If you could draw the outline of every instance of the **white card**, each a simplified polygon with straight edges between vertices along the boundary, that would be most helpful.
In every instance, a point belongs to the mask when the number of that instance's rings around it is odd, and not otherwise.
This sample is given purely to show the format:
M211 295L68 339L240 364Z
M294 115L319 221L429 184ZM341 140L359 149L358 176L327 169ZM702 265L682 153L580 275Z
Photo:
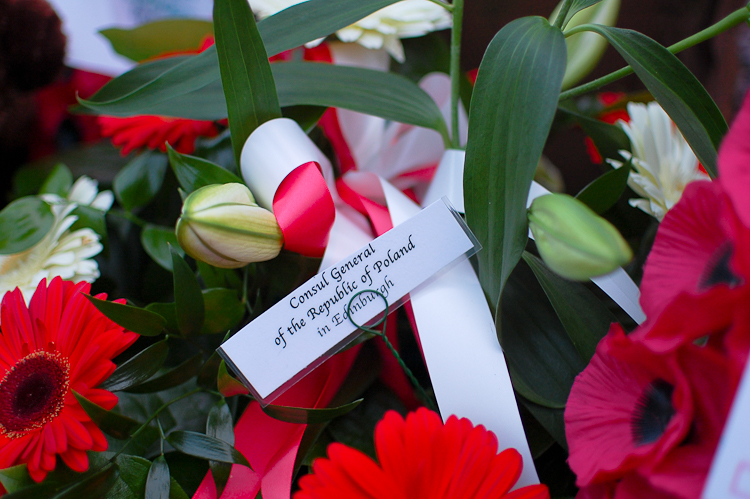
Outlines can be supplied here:
M732 408L720 440L702 496L703 499L750 499L750 433L747 428L747 423L750 418L750 363L745 369L743 376L736 393Z
M443 200L439 200L349 256L319 273L242 329L217 350L261 403L268 403L356 337L358 331L349 319L346 311L351 299L357 292L373 289L385 295L391 312L403 297L453 262L475 251L475 241L461 219ZM351 304L352 317L357 324L366 324L385 310L385 302L374 293L362 293Z

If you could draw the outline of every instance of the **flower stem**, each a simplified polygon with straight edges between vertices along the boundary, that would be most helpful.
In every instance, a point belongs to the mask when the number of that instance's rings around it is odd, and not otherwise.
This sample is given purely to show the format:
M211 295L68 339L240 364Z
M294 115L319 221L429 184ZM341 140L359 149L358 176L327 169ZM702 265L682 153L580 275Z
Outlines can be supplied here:
M715 24L669 47L668 50L674 54L678 53L699 43L706 41L743 22L750 19L750 10L744 7L737 10ZM576 97L597 89L620 79L633 73L633 69L629 66L626 67L587 83L561 93L559 100L562 101ZM587 25L580 25L564 33L566 37L587 30Z
M563 25L564 21L567 16L569 11L572 4L572 0L566 0L561 7L559 12L554 21L553 25L561 30L565 27Z
M164 404L160 407L129 437L127 442L108 460L113 462L127 447L149 424L152 421L157 418L160 413L171 405L183 399L202 391L202 388L196 388Z
M451 34L450 68L451 86L451 148L456 149L461 149L459 129L459 109L461 73L460 59L461 51L462 24L464 0L453 0L453 20Z

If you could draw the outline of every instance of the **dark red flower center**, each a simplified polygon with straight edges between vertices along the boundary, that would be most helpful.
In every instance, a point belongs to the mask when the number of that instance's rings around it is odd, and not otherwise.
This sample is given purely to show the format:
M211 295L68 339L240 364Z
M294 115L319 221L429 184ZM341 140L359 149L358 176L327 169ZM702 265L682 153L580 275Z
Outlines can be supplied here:
M716 250L707 264L699 281L698 288L705 289L722 284L732 287L735 287L743 283L742 278L734 273L731 268L730 264L733 253L733 246L730 244L725 244Z
M638 446L656 442L664 433L675 412L672 402L673 385L661 379L654 379L644 390L637 402L631 420L631 431L634 443Z
M70 365L67 359L58 353L39 351L26 356L15 364L0 382L0 433L10 438L17 438L29 431L41 428L59 414L63 407L66 394L69 387L69 377Z

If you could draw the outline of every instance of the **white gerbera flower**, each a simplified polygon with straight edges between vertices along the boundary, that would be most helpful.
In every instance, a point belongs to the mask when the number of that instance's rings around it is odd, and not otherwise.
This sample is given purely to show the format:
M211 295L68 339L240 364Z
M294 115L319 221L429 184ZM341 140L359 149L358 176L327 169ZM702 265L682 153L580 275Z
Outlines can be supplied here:
M100 253L103 248L98 234L88 227L73 231L69 230L79 217L70 214L80 203L106 212L112 206L113 196L110 190L98 193L97 182L82 175L73 185L66 199L50 194L41 195L43 199L50 204L55 217L55 221L50 231L42 240L32 247L22 252L8 255L0 255L0 297L17 287L22 291L27 304L40 281L45 278L49 281L56 276L75 282L85 281L92 282L100 276L97 262L91 258Z
M627 107L631 120L629 124L622 121L618 122L630 139L633 155L626 151L619 151L627 159L631 159L636 172L631 172L627 184L637 193L644 197L628 201L632 206L640 209L661 221L667 212L679 201L687 184L696 180L710 180L709 176L699 169L699 161L679 130L658 103L652 102L647 105L630 102ZM612 160L607 160L618 169L624 163Z
M450 27L452 20L451 14L444 8L428 0L403 0L386 7L337 32L339 39L344 42L356 42L370 49L377 49L384 48L399 62L404 62L404 53L400 38L406 38L420 36L432 31L440 30ZM250 5L259 17L263 18L274 14L279 11L307 0L249 0ZM317 40L307 45L312 46L318 44L322 40Z

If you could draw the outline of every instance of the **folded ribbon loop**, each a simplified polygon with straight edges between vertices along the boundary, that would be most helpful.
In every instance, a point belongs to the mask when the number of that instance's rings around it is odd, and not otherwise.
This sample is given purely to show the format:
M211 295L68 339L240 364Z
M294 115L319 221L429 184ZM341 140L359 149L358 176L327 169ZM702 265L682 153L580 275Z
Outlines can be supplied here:
M330 163L295 122L284 117L266 122L255 130L246 141L241 154L241 167L243 178L256 198L259 205L273 212L284 236L286 249L311 257L323 257L335 216L335 206L327 181L332 181L332 169Z
M312 257L322 257L328 242L329 234L335 218L335 208L333 200L316 162L308 162L298 167L286 176L276 191L273 202L273 211L284 237L284 249Z

